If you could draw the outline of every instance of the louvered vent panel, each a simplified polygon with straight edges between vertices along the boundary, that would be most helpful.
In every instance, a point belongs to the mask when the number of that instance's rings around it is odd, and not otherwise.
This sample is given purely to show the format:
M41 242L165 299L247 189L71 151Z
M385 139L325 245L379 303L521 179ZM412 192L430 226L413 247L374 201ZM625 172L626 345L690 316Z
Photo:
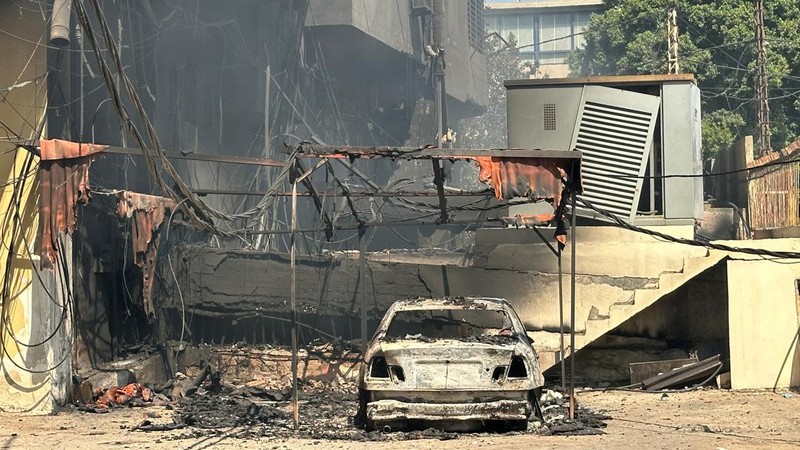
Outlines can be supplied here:
M627 92L623 93L647 97L643 110L615 105L613 101L591 101L588 95L584 96L583 108L577 132L573 139L573 148L582 152L582 166L583 197L596 206L624 218L633 219L638 204L642 181L640 177L644 172L652 138L653 123L657 113L658 97Z

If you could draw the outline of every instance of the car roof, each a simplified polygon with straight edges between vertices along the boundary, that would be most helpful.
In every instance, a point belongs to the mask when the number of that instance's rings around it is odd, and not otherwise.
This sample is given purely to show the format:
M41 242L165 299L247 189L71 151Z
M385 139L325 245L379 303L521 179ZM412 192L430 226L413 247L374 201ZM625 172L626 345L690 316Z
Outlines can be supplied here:
M417 310L440 309L504 309L509 307L509 303L504 299L500 298L482 297L455 297L427 298L419 297L419 298L399 300L394 303L391 308L397 311Z

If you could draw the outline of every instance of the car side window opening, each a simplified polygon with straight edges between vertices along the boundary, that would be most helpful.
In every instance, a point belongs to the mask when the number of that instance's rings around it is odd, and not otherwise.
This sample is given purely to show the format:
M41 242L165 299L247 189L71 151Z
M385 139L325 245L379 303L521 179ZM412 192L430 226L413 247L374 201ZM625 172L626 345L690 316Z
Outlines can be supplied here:
M386 335L388 338L401 339L466 339L490 336L508 336L512 330L511 320L504 311L487 309L471 310L460 310L456 309L444 310L413 310L397 312L388 327Z

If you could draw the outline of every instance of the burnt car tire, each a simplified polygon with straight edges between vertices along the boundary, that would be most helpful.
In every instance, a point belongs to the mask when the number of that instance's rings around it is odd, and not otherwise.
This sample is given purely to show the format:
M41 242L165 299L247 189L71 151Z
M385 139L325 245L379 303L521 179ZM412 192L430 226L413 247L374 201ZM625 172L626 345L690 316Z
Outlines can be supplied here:
M526 431L528 426L528 420L509 420L504 422L504 428L508 431Z
M540 405L539 400L542 394L543 388L539 387L531 391L529 396L531 404L532 409L532 413L528 421L540 420L544 424L544 419L543 412Z
M367 431L371 431L374 430L374 422L366 418L366 412L367 404L369 400L369 392L359 387L358 394L358 409L356 414L354 418L354 425Z

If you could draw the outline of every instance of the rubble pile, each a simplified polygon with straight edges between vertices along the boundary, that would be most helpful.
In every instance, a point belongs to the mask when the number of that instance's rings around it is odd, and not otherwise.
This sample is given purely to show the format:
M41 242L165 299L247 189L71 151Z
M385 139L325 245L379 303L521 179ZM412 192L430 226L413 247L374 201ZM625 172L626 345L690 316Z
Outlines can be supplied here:
M288 391L268 390L251 387L244 387L217 393L200 389L196 395L180 399L175 405L175 411L172 416L173 423L155 424L147 420L134 429L142 431L160 431L184 428L194 429L189 435L195 437L205 434L216 434L222 429L242 427L236 436L279 438L295 437L324 440L375 441L401 441L421 439L456 439L463 435L474 436L497 432L489 430L464 434L444 431L433 428L396 431L392 430L379 430L368 432L354 427L353 420L357 407L357 396L352 392L342 392L340 386L327 389L322 383L313 383L313 387L305 385L299 394L300 422L298 432L294 432L292 425L290 395ZM568 420L568 402L560 393L546 390L542 397L545 423L532 419L527 431L512 432L548 435L582 435L601 434L609 417L582 407L577 408L575 420Z
M537 434L546 435L589 435L604 434L602 429L606 427L605 421L612 418L604 414L576 405L575 420L569 420L569 400L560 392L552 390L545 390L540 399L540 404L544 418L544 424L535 419L528 428Z
M250 426L285 421L289 416L278 408L267 405L258 405L241 395L221 395L209 394L183 398L178 403L178 409L173 418L176 423L207 429L225 428L241 426Z
M464 436L476 436L499 432L501 429L486 429L479 432L461 433L446 432L435 428L403 430L382 429L368 432L354 426L354 420L358 404L356 383L336 363L348 349L318 345L306 350L325 363L306 372L307 379L299 380L299 427L296 433L293 427L291 393L283 368L285 355L273 349L256 351L245 346L227 347L223 358L212 358L186 368L186 374L177 372L171 380L153 388L137 383L105 389L92 389L89 381L84 381L77 391L85 393L79 409L92 412L106 412L116 407L159 405L170 412L166 414L154 412L145 414L145 419L130 430L141 432L183 431L162 435L158 439L180 439L207 436L234 431L239 438L283 439L293 437L321 440L379 441L400 441L422 439L454 439ZM579 406L574 420L569 420L568 397L556 390L545 390L539 399L543 418L531 418L527 430L510 432L515 434L568 435L602 434L609 417ZM268 352L276 363L264 356ZM267 363L253 364L254 360Z

